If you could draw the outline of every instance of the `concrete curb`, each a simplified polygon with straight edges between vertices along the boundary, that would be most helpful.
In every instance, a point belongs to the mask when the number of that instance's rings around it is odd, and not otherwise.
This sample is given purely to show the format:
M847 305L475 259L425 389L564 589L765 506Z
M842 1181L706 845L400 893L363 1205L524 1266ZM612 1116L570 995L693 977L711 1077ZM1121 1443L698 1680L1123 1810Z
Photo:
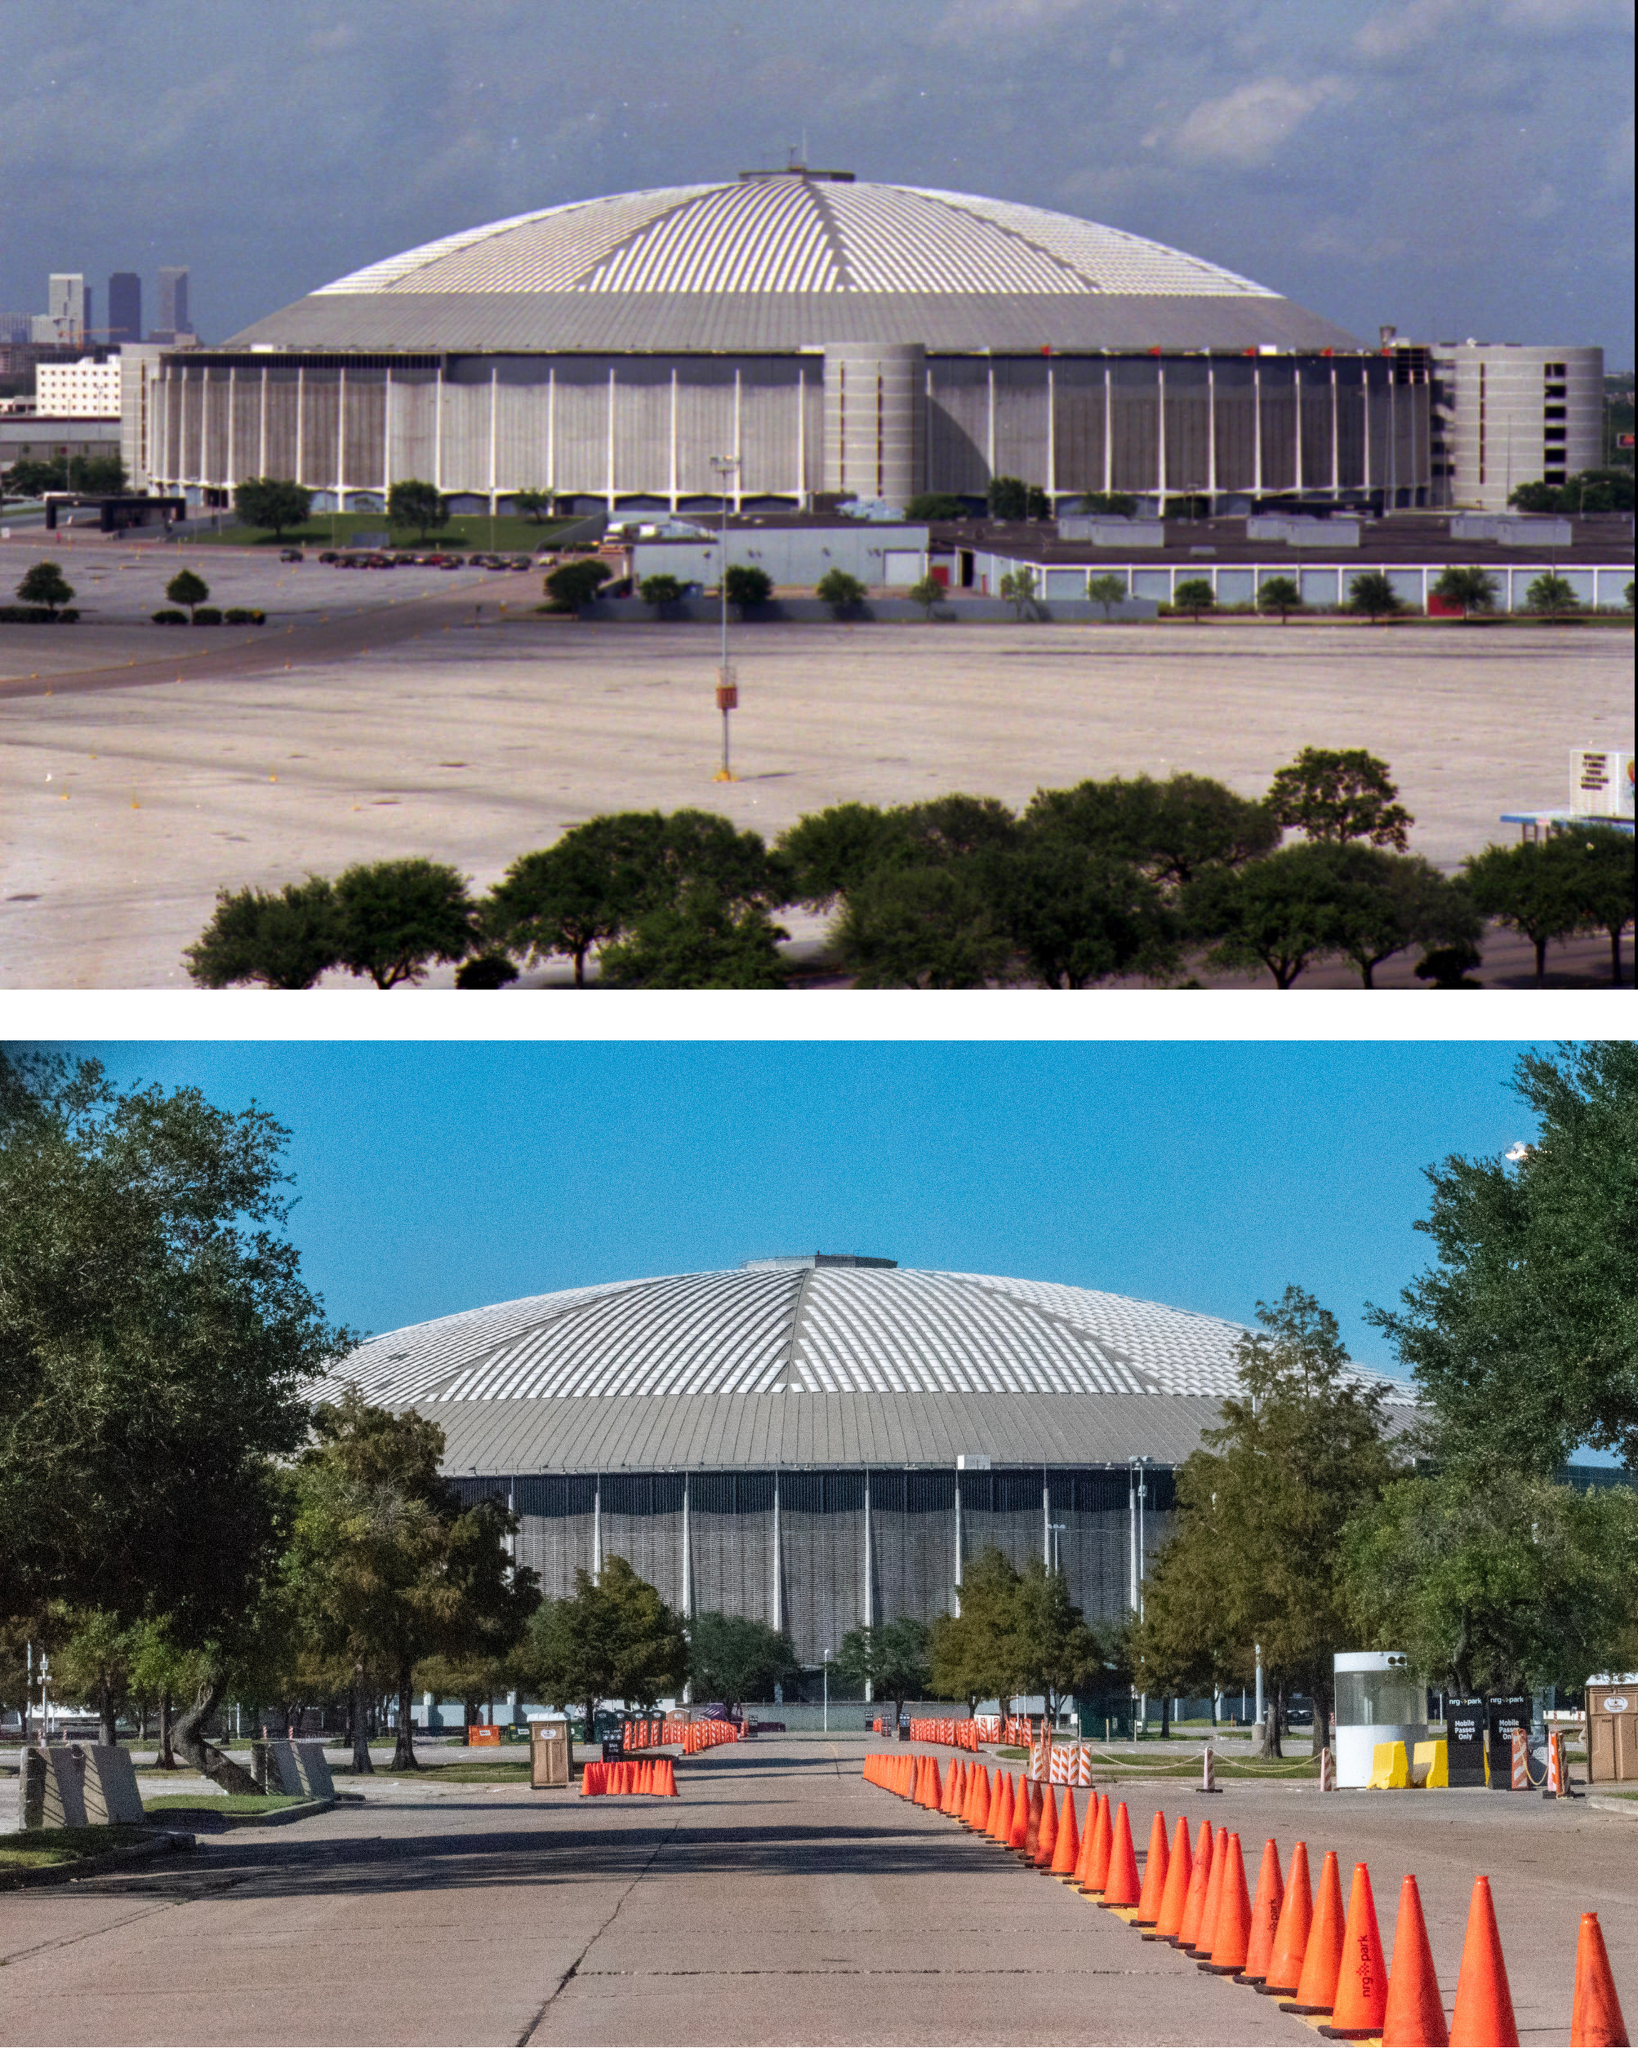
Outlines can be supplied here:
M275 1809L265 1814L247 1813L225 1813L213 1816L225 1828L277 1826L304 1819L333 1808L337 1803L337 1797L302 1801L295 1805ZM191 1811L210 1813L210 1795L203 1795Z
M1599 1795L1594 1792L1583 1795L1587 1809L1612 1814L1628 1820L1638 1820L1638 1799L1623 1798L1611 1795Z
M20 1889L66 1883L81 1878L143 1865L168 1855L190 1851L196 1847L196 1838L190 1832L166 1831L150 1842L134 1844L57 1864L12 1872L0 1872L0 1889Z

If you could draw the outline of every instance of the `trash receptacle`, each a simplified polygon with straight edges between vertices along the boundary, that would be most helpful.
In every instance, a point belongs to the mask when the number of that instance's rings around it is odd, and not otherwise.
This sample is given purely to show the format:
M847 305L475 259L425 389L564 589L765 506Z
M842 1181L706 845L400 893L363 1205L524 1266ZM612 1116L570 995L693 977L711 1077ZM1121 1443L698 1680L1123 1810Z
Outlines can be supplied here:
M1602 1674L1588 1679L1585 1690L1587 1711L1588 1781L1595 1784L1638 1779L1638 1674Z

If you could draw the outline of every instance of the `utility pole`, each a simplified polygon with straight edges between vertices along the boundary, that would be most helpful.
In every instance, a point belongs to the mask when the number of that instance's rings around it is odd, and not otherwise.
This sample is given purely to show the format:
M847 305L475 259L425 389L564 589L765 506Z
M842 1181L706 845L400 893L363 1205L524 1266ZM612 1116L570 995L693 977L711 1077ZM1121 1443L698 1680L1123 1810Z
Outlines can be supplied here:
M714 779L720 783L737 780L731 768L730 729L731 712L737 707L737 682L728 654L729 601L727 588L728 548L729 481L740 469L738 457L712 456L711 466L721 482L721 515L719 576L720 598L720 654L715 701L722 718L722 742L721 765Z

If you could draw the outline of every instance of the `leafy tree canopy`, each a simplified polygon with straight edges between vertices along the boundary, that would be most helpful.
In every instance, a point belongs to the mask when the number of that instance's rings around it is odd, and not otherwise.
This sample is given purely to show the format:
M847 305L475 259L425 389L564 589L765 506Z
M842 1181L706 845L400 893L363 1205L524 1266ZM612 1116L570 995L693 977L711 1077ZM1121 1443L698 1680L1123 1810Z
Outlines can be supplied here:
M1231 968L1266 968L1278 989L1289 989L1308 965L1337 952L1335 847L1298 843L1234 870L1207 871L1189 887L1182 910L1190 931L1214 942L1210 957L1215 964Z
M901 1617L891 1623L851 1630L844 1637L837 1656L837 1668L848 1681L863 1686L868 1685L874 1698L893 1701L895 1725L902 1716L905 1700L926 1696L930 1683L927 1625L912 1617Z
M671 989L784 989L789 978L777 944L790 936L758 903L738 907L695 891L678 905L651 910L639 918L629 936L607 946L601 957L601 982L608 987Z
M563 611L577 610L595 600L601 586L611 578L613 572L609 564L593 557L576 557L560 563L545 576L544 585L546 593L556 608Z
M190 569L184 568L176 573L167 584L165 594L172 604L187 608L191 617L197 607L209 598L209 588L203 579Z
M843 618L858 612L866 598L866 586L857 578L839 568L831 568L820 578L815 588L816 598L830 606L835 616Z
M1308 747L1275 775L1265 802L1280 826L1298 831L1308 840L1337 842L1360 840L1405 851L1413 818L1397 800L1398 792L1386 763L1365 750L1336 750Z
M1445 603L1459 607L1465 619L1494 610L1498 594L1496 579L1488 571L1476 566L1450 566L1445 569L1433 585L1433 594Z
M755 564L735 563L728 566L725 578L725 591L728 602L743 611L754 610L768 602L773 590L772 580L764 569Z
M917 522L945 522L963 519L969 515L965 499L952 493L930 492L913 495L907 501L905 507L906 519Z
M1283 576L1266 578L1258 590L1256 600L1258 611L1277 614L1283 624L1291 614L1303 608L1300 588L1295 579Z
M1162 884L1181 887L1205 869L1238 866L1276 847L1280 828L1264 803L1242 797L1210 778L1179 773L1160 783L1148 777L1082 783L1068 790L1038 791L1025 814L1026 829L1044 839L1065 839L1114 859L1131 862Z
M289 884L275 896L254 888L219 893L214 914L199 939L183 954L191 978L202 987L219 988L246 982L257 982L278 989L310 988L321 974L338 963L339 934L334 889L327 879L313 877L301 884Z
M520 1673L533 1693L565 1712L577 1705L583 1712L587 1740L593 1736L597 1704L612 1697L639 1711L653 1707L660 1698L680 1692L689 1675L689 1642L682 1622L651 1585L641 1579L623 1557L605 1557L599 1578L577 1568L575 1595L542 1602L515 1657Z
M1452 1155L1426 1172L1432 1192L1430 1214L1416 1226L1433 1240L1436 1262L1404 1289L1399 1310L1371 1309L1369 1318L1387 1333L1437 1420L1437 1452L1448 1467L1499 1460L1545 1479L1582 1443L1617 1452L1628 1469L1638 1469L1638 1128L1638 1045L1610 1040L1565 1048L1554 1057L1527 1052L1515 1068L1513 1088L1538 1125L1529 1150L1518 1162Z
M668 573L657 573L644 578L639 587L639 595L643 602L660 611L677 604L683 594L683 586L678 578Z
M1023 1690L1019 1644L1019 1574L1001 1550L991 1546L963 1566L959 1614L939 1616L931 1625L928 1638L929 1682L935 1697L965 1700L971 1714L980 1701L995 1697L1005 1715L1015 1694Z
M1465 881L1478 911L1516 929L1532 942L1537 984L1545 985L1547 945L1581 931L1607 930L1611 937L1613 974L1619 979L1621 927L1633 916L1633 839L1610 828L1581 827L1537 841L1488 848L1462 863Z
M443 527L448 517L448 499L431 482L406 477L392 484L387 495L387 516L390 527L413 527L423 541L430 531Z
M1216 600L1214 589L1208 578L1185 579L1176 585L1172 599L1173 609L1188 616L1197 623L1202 616L1215 608Z
M731 1708L743 1702L772 1700L775 1686L791 1684L799 1675L798 1661L789 1636L760 1621L711 1611L695 1616L688 1626L691 1696L697 1701L721 1701Z
M58 564L47 559L34 564L26 571L16 587L16 596L23 604L43 606L54 616L58 609L71 603L75 593L64 577Z
M345 871L334 885L337 961L355 974L368 974L383 991L418 977L432 961L457 962L474 950L478 940L476 912L465 882L455 869L426 860L414 858L359 865Z
M1115 605L1126 601L1129 595L1126 578L1112 572L1089 574L1086 593L1088 600L1102 606L1106 623L1110 620Z
M235 487L234 504L239 518L248 525L273 531L277 539L287 530L302 527L310 516L312 491L292 481L267 477L248 478Z
M1395 616L1405 607L1389 575L1383 570L1366 570L1353 577L1349 585L1348 609L1379 622Z
M1579 602L1574 587L1567 579L1552 572L1544 572L1530 583L1526 592L1526 607L1531 612L1547 618L1568 617L1580 609Z

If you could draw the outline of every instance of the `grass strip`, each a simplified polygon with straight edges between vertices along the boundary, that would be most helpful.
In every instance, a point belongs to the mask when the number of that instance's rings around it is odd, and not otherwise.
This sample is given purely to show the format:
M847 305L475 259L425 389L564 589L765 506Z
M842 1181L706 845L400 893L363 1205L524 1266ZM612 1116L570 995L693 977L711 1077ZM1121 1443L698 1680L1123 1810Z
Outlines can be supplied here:
M71 1862L118 1848L130 1846L153 1839L148 1830L133 1824L33 1830L0 1838L0 1871L34 1869Z
M182 1792L145 1798L144 1807L147 1812L192 1812L221 1815L254 1815L308 1802L304 1795L200 1794Z

